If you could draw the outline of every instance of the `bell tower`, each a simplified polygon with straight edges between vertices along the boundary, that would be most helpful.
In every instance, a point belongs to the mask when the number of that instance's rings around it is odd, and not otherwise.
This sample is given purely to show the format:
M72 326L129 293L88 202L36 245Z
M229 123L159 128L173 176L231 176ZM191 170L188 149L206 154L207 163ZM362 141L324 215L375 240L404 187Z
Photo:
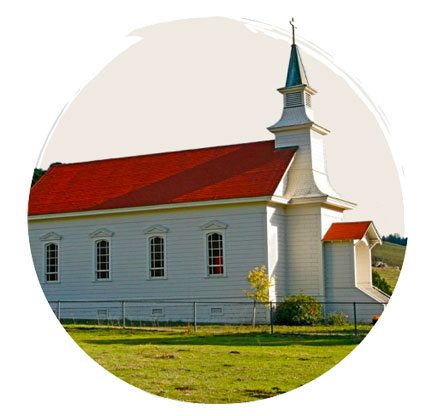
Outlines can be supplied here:
M329 133L327 129L315 122L312 107L312 98L318 92L310 87L308 78L295 39L296 26L293 17L290 22L292 29L292 39L291 50L285 86L277 90L283 95L283 110L280 120L267 129L275 135L275 146L277 150L298 147L289 175L287 191L285 196L294 199L300 198L327 197L342 200L330 185L327 174L327 167L325 153L324 137Z

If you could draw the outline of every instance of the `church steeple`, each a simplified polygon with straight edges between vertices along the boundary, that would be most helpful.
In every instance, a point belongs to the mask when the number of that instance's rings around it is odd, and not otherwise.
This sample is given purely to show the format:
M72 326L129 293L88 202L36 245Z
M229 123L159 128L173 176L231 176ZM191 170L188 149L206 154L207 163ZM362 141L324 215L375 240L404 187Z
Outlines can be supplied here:
M299 85L309 85L306 74L297 45L295 43L291 45L291 51L288 69L285 88L295 87Z
M267 129L274 133L295 130L305 128L309 128L316 131L321 134L327 134L329 131L313 122L312 97L317 92L310 87L308 79L300 54L299 49L295 42L295 30L296 28L293 17L290 22L292 29L292 40L291 49L285 86L277 90L284 96L283 113L281 119L275 124ZM283 143L278 140L276 144L278 148L290 146L290 144Z
M312 107L312 96L316 94L315 90L310 87L306 72L297 46L295 42L295 26L293 18L290 22L292 29L292 38L291 51L286 80L286 85L278 90L283 96L283 111L279 121L267 129L275 135L275 147L279 150L294 147L298 148L295 155L292 167L288 174L288 183L286 195L296 201L301 198L332 198L341 199L333 189L328 181L323 136L329 133L328 130L314 122L314 117Z
M304 67L301 58L298 48L295 42L295 30L296 28L293 17L290 22L292 29L292 38L291 51L286 81L285 88L293 87L299 85L309 85Z

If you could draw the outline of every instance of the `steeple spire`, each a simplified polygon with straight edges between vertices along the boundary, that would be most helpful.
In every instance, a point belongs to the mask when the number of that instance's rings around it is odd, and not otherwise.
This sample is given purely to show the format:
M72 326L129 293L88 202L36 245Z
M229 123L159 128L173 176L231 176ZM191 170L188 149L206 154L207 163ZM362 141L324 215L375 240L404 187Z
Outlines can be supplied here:
M295 31L297 28L294 22L294 18L292 18L290 22L292 29L292 39L291 52L288 69L285 88L293 87L299 85L309 85L305 71L298 48L295 42Z
M292 17L290 22L289 22L292 28L292 45L296 44L295 43L295 30L297 27L295 25L294 21L294 17Z
M292 39L291 52L287 74L286 85L278 90L283 96L283 110L280 120L267 129L275 135L275 148L279 150L298 147L287 181L287 189L284 195L297 201L301 198L307 201L312 198L330 198L340 199L342 198L333 190L328 180L323 137L330 132L324 127L314 122L314 116L312 108L312 98L317 92L310 87L295 40L295 33L296 27L293 18L290 22L292 29Z

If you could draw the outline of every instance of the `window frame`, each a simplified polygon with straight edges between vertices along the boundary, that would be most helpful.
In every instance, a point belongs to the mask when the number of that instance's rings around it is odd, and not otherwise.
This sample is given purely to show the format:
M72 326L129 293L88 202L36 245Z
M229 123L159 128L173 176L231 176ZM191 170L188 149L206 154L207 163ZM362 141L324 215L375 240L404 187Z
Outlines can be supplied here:
M112 237L115 233L105 228L100 228L88 235L91 239L92 243L91 251L92 255L92 282L111 282L113 273L112 270ZM97 279L97 243L102 240L108 241L109 246L108 250L109 254L109 279Z
M148 280L165 280L168 278L167 269L167 239L165 233L157 233L153 234L148 234L147 238L146 257L147 255L146 264L147 269L146 274ZM151 269L151 254L152 252L151 247L151 243L154 238L158 238L162 239L163 243L163 250L164 256L163 254L164 266L164 276L152 276Z
M146 280L167 280L168 278L167 260L168 256L167 247L167 233L169 232L169 228L159 224L155 224L150 226L143 231L147 238L146 239ZM152 276L150 271L151 267L151 258L150 260L151 252L150 243L152 239L158 237L163 239L164 257L164 276Z
M221 278L227 276L227 272L226 249L226 237L224 229L217 229L213 230L209 230L204 232L204 250L205 266L206 278ZM208 240L209 236L214 234L218 234L222 236L222 243L223 273L219 274L210 274L209 269L210 269Z
M93 239L93 243L93 270L94 282L105 282L112 281L112 269L111 265L112 263L111 240L109 237L101 237ZM98 270L101 271L108 271L108 278L98 278L98 272L97 267L98 263L97 258L98 253L97 248L98 243L105 240L108 244L108 254L109 258L108 265L108 270Z
M45 241L43 245L43 279L44 283L51 284L56 284L60 282L60 246L59 242L55 241ZM57 279L55 280L48 280L47 277L48 272L47 271L47 247L51 245L53 245L57 247Z
M42 274L41 283L46 284L57 284L61 283L61 242L62 236L54 232L50 232L39 238L42 243ZM57 246L57 280L47 280L46 273L47 266L46 262L47 260L46 247L51 244L53 244Z

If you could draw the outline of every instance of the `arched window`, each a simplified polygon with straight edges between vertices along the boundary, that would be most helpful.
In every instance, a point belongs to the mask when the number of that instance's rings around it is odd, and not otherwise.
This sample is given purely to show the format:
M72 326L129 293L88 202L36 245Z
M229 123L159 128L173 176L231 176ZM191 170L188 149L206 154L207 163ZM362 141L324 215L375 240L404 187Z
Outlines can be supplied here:
M208 274L211 276L224 274L224 266L223 243L223 234L216 232L207 235L207 243L208 265Z
M95 242L96 252L96 280L110 280L110 252L109 241L105 240L99 240Z
M45 245L45 278L46 282L57 282L59 279L59 263L58 244L54 243L49 243Z
M159 236L155 236L150 238L149 239L149 275L151 278L158 277L165 277L165 249L164 238Z

